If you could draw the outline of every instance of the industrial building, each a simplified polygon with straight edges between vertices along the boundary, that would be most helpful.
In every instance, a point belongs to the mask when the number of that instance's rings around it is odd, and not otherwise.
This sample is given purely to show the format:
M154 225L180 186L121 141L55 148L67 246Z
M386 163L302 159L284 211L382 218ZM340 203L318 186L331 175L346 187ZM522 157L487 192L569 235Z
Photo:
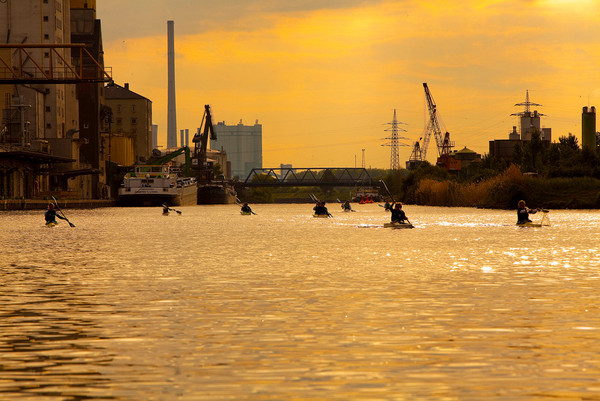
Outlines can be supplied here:
M58 0L54 1L20 0L0 2L0 15L7 16L0 21L0 32L4 37L2 42L15 47L2 49L1 55L4 65L10 65L14 71L25 71L30 83L23 82L4 70L1 77L8 84L0 85L0 106L2 110L2 120L0 126L0 196L6 198L18 198L45 197L55 194L65 197L84 199L99 198L103 192L103 165L99 147L94 138L99 138L98 113L101 96L101 89L93 97L90 90L81 91L81 78L69 80L68 76L73 69L72 62L82 65L84 71L97 75L98 69L102 69L102 47L100 38L99 21L95 19L95 0ZM89 46L84 55L70 47L74 39ZM92 70L86 69L92 63L88 57L94 57Z
M233 177L237 177L243 179L248 176L253 168L262 168L262 125L257 122L251 126L244 125L241 120L238 125L226 125L224 121L214 125L214 129L217 136L217 140L211 140L210 149L215 150L224 150L227 154L227 158L231 165L231 173Z
M104 144L111 147L111 161L124 166L130 166L136 163L143 163L151 156L153 148L152 139L152 102L145 97L132 91L128 82L122 86L112 83L105 87L105 102L112 112L112 121L109 133L103 133Z
M596 110L594 106L590 107L583 107L582 114L582 148L587 149L593 152L593 153L597 153L597 142L596 119Z
M552 132L551 128L541 128L541 114L537 110L531 111L531 106L541 106L540 104L534 103L529 100L529 94L527 90L526 95L526 102L514 104L517 106L524 106L524 111L510 115L519 117L519 131L517 131L517 126L513 126L508 139L496 139L489 142L489 156L505 160L510 163L512 162L515 145L522 146L523 142L531 141L532 135L535 131L540 134L540 138L546 147L549 147L552 139Z

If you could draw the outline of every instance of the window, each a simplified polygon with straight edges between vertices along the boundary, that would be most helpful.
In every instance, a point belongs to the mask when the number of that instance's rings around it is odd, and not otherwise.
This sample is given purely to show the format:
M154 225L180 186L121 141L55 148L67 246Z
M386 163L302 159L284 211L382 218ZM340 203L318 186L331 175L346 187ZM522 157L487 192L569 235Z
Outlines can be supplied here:
M44 34L44 40L49 40L49 34Z
M46 126L46 128L51 129L52 127L51 123L47 123Z
M119 105L121 104L117 105L117 112L120 113L121 111L121 105Z
M131 119L131 124L133 125L137 124L137 118L133 117Z
M135 113L136 110L135 105L132 105L131 107L131 111Z
M46 106L45 109L46 112L51 112L51 107L50 106Z
M43 16L43 20L44 22L48 22L49 21L49 17L47 16Z
M50 54L49 52L44 52L44 58L49 58Z
M116 124L120 125L121 123L122 125L122 118L118 117L116 119Z

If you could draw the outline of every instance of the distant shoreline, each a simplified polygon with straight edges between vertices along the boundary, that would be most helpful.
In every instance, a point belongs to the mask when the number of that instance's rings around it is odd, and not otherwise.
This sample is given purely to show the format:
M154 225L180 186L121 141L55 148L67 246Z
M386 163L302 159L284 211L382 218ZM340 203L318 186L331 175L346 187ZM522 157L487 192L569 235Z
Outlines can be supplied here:
M0 211L38 210L42 210L46 209L50 201L51 200L27 199L6 199L4 200L0 200ZM60 208L81 209L89 209L107 207L112 207L116 205L116 200L99 200L87 199L83 200L71 199L59 199Z

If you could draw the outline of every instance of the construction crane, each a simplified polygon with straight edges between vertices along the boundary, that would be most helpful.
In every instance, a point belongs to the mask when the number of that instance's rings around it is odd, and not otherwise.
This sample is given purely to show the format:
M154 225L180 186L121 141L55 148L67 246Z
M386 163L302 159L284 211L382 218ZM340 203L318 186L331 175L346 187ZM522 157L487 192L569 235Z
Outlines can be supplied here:
M440 128L440 124L438 120L437 107L429 90L427 83L423 83L429 115L429 119L423 137L421 138L422 142L416 141L413 146L413 150L408 163L413 166L417 163L425 161L430 140L432 134L434 135L437 147L439 157L449 155L454 144L450 139L450 135L447 131L442 137L442 132Z

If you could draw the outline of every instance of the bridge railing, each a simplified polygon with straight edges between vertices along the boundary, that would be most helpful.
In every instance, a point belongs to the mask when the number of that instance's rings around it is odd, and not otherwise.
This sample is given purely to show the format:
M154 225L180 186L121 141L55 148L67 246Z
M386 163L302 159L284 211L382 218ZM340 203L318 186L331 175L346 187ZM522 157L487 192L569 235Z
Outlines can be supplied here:
M251 170L248 176L244 181L242 186L251 187L316 186L368 186L372 184L372 180L368 172L365 168L256 168Z

